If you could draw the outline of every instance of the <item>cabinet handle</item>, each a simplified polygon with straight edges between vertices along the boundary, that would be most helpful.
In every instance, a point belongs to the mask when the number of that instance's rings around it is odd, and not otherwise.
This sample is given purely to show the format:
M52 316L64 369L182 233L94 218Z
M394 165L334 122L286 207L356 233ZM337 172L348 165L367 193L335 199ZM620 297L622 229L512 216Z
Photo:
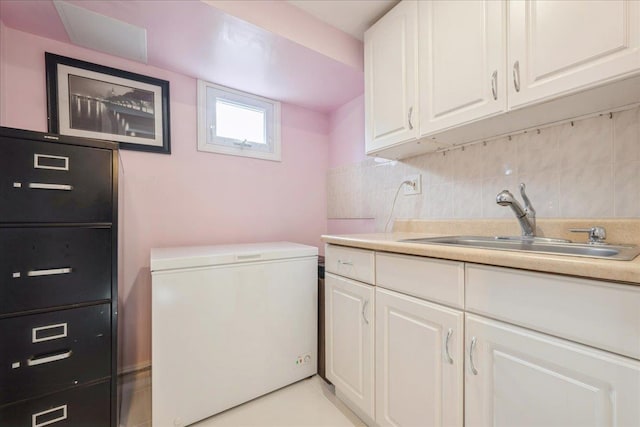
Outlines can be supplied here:
M493 98L495 100L497 100L498 96L497 89L497 76L498 72L499 71L495 70L492 75L491 82L491 86Z
M56 423L63 420L67 419L67 404L43 411L38 413L32 414L32 427L42 427ZM60 412L60 415L55 418L48 418L39 422L38 418L56 412Z
M408 117L408 121L409 129L411 130L413 129L413 125L411 120L412 118L413 107L411 107L409 108Z
M473 358L473 354L477 341L476 337L472 337L472 338L469 351L469 356L470 366L471 370L474 375L478 375L478 372L475 366L474 360Z
M518 92L520 91L520 76L519 61L515 61L514 65L513 66L513 75L514 87L517 93Z
M40 270L32 270L27 272L27 276L30 277L47 276L51 275L68 274L72 272L72 268L66 267L68 268L60 268Z
M70 191L74 188L70 185L62 184L57 184L37 183L29 183L27 188L34 189L55 190Z
M338 264L352 266L353 264L353 262L351 261L346 261L338 260Z
M69 358L73 351L69 350L68 351L44 357L37 357L31 358L27 360L27 366L35 366L53 362L63 360Z
M365 300L365 301L362 308L362 315L363 319L368 326L369 322L367 319L365 315L365 311L367 306L369 302L369 300Z
M453 364L454 362L449 352L449 342L451 337L453 333L453 329L449 327L447 334L445 342L445 353L447 361L449 364Z

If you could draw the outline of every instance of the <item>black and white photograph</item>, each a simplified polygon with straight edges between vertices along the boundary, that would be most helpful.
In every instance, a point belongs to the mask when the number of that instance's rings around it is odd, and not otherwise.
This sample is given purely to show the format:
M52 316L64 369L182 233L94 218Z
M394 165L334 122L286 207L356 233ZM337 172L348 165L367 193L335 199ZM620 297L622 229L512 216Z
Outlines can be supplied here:
M168 86L166 81L46 53L49 118L49 130L60 134L109 140L119 142L121 148L170 154L169 135Z

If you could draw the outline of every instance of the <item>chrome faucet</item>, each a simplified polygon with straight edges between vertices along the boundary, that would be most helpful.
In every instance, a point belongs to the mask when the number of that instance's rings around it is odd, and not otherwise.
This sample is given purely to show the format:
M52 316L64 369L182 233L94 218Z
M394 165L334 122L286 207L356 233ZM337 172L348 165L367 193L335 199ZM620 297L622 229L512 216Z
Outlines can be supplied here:
M510 206L517 218L521 227L523 237L535 237L536 224L535 215L535 211L530 202L530 201L525 192L525 183L520 183L520 192L525 205L524 209L511 193L507 190L501 191L496 197L496 203L502 206Z

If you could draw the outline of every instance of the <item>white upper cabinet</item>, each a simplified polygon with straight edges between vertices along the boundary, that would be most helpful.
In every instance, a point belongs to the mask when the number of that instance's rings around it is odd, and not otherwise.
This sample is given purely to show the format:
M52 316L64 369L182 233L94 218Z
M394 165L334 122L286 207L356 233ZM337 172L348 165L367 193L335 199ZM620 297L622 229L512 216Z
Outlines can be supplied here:
M502 112L507 109L506 78L506 2L492 0L468 1L419 1L419 38L420 134L424 135Z
M365 33L365 117L366 151L371 152L377 149L418 138L418 127L417 40L417 2L405 0L396 6Z
M626 1L616 0L594 1L553 1L520 0L509 2L509 62L508 66L509 80L509 107L519 107L530 103L555 97L574 91L587 88L636 71L640 68L640 2L636 0Z
M366 152L391 159L399 159L460 144L483 140L556 122L632 106L640 100L640 0L581 0L569 1L515 0L460 0L452 1L430 0L403 0L365 34L365 104Z

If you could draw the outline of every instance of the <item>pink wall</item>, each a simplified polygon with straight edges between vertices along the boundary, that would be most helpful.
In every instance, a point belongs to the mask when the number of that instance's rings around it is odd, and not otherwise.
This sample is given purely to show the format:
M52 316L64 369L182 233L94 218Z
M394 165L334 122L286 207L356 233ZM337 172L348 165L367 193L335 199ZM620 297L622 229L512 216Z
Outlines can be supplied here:
M364 95L361 95L332 112L330 118L329 168L333 168L360 162L366 159L365 150ZM375 229L375 219L328 219L328 233L335 234L373 233Z
M335 167L360 162L366 158L365 151L365 140L364 95L360 95L337 109L330 114L330 134L329 157L329 167Z
M150 293L149 248L155 247L261 241L288 240L321 247L320 235L326 232L326 194L325 177L328 163L329 121L325 115L286 104L282 106L282 163L196 152L196 80L190 77L103 54L3 27L0 31L0 125L46 132L46 105L44 55L46 51L155 77L170 80L171 156L123 150L120 155L125 178L120 189L123 193L121 281L120 286L123 364L125 368L147 363L150 359Z

